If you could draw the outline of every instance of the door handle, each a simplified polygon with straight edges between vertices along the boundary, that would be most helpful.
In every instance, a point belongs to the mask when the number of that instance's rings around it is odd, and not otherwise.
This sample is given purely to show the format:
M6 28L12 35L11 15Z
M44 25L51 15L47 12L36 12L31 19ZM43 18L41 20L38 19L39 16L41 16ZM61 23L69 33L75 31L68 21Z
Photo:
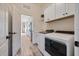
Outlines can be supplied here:
M6 39L10 39L11 37L10 36L6 36Z
M16 34L16 32L13 32L13 34Z
M78 47L79 47L79 42L77 41L75 41L75 46Z
M16 34L16 32L9 32L9 34Z

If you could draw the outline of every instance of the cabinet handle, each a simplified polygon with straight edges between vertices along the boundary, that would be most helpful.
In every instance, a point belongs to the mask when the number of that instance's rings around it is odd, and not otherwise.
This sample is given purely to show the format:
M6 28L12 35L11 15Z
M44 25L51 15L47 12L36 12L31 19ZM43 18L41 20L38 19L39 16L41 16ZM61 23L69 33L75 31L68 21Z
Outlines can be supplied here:
M9 32L9 34L16 34L16 32Z
M75 41L75 46L78 47L79 47L79 41Z
M69 13L64 13L67 14Z
M65 13L62 15L67 15L69 13Z
M64 13L63 15L65 15Z

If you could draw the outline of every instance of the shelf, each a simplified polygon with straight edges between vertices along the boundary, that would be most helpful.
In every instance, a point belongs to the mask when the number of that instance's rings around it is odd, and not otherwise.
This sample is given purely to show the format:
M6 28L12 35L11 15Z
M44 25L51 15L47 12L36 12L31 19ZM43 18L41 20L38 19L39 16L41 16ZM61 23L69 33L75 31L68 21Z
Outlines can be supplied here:
M68 15L70 16L66 16L59 18L57 18L53 20L48 21L45 23L51 23L49 22L57 21L67 18L74 17L74 15Z

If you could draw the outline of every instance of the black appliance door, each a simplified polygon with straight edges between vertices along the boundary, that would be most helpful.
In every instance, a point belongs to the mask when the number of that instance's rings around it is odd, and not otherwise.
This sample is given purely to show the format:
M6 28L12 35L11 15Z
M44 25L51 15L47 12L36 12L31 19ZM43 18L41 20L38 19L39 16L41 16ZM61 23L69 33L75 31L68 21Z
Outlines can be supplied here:
M66 54L66 45L62 43L52 40L48 38L45 38L45 49L50 55L55 56L66 56L67 52Z

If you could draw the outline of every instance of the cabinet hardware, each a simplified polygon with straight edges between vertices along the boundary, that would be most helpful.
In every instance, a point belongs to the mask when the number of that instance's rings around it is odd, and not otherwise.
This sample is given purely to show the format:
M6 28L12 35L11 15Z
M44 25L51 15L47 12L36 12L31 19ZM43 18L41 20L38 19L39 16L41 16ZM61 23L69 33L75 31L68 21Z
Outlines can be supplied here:
M16 32L9 32L9 34L16 34Z
M75 46L78 47L79 47L79 42L77 41L75 41Z
M64 13L63 15L65 15Z
M67 14L69 13L64 13Z
M6 39L10 39L11 37L10 36L6 36Z

